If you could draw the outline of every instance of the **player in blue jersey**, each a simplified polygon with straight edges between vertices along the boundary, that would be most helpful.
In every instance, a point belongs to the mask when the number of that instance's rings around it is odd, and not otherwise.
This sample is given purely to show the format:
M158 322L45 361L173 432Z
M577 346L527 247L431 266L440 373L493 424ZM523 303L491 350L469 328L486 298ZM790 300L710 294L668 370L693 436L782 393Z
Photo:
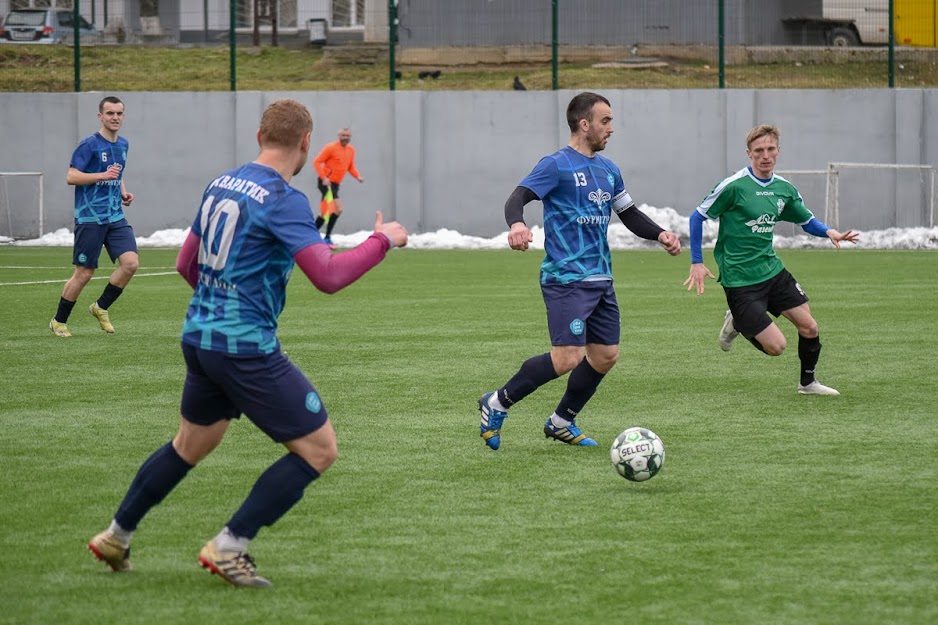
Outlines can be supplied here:
M124 119L124 104L117 97L109 96L100 100L98 118L101 122L100 130L80 143L72 155L66 182L75 186L75 224L73 254L74 273L64 286L56 314L50 322L50 330L58 337L71 337L66 323L81 292L91 279L97 267L102 246L107 250L112 262L116 261L118 266L111 275L101 296L89 306L89 311L97 320L102 330L110 334L115 332L107 310L122 293L140 266L134 232L125 218L123 208L133 203L134 195L126 190L124 176L129 142L118 134Z
M729 351L735 338L741 333L759 350L770 356L780 356L787 347L786 337L768 315L784 316L798 329L798 351L801 368L798 394L838 396L838 391L817 381L814 374L821 350L818 325L809 308L808 299L801 286L785 268L773 249L774 227L780 221L798 224L810 235L829 239L838 250L842 241L856 243L860 234L851 230L841 233L818 220L805 205L799 192L790 182L774 173L779 153L780 132L776 126L763 124L751 129L746 138L749 165L720 182L689 217L691 268L685 285L700 296L704 291L706 278L715 278L702 260L702 223L708 219L719 219L720 224L714 252L728 306L718 340L721 349Z
M545 436L571 445L596 446L596 442L582 433L575 419L619 357L620 327L619 308L613 284L607 232L609 220L614 212L627 228L641 238L660 242L668 253L677 256L682 248L677 235L662 229L637 208L626 190L619 168L600 154L613 132L611 104L604 96L587 92L575 96L568 105L566 116L571 133L568 146L542 159L513 192L504 206L510 248L525 252L533 238L523 219L523 206L536 199L544 204L545 257L540 270L541 291L546 305L551 351L526 359L517 373L500 389L484 394L479 401L481 435L488 448L499 449L501 429L509 408L546 383L569 372L566 391L556 409L543 426Z
M281 350L277 335L278 318L284 306L286 287L295 263L322 292L333 293L348 285L382 261L390 247L407 245L407 231L397 222L384 223L379 211L373 234L357 247L334 255L317 231L308 198L289 184L307 162L313 121L306 107L294 100L278 100L265 108L257 135L261 151L256 160L214 179L205 190L199 210L177 259L177 269L194 289L182 333L182 349L187 368L178 434L144 461L108 528L90 540L89 549L115 571L130 571L130 538L145 514L166 497L188 472L220 443L232 419L243 414L288 452L261 475L246 499L219 533L202 548L198 563L236 586L266 587L271 583L258 575L247 547L262 527L272 525L302 498L305 488L331 466L337 455L336 437L323 402L313 385Z

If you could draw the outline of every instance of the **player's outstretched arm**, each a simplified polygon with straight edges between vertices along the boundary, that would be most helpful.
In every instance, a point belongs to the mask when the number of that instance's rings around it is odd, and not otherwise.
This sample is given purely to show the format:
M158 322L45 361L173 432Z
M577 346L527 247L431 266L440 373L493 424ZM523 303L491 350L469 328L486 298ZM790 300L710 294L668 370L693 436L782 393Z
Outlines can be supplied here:
M508 242L511 249L519 251L526 251L533 240L533 235L524 222L516 222L511 225L508 237Z
M691 265L689 277L683 284L688 287L688 292L695 289L698 296L702 295L705 289L705 281L707 277L714 279L712 272L704 265L702 257L702 237L703 223L706 219L699 211L694 210L689 218L689 241L691 253Z
M376 211L376 220L374 228L374 233L381 233L388 237L394 247L402 247L406 246L408 239L408 232L401 224L395 221L384 223L382 212Z
M844 241L855 244L858 242L860 234L861 233L850 230L843 233L831 228L827 230L826 235L837 249L841 249L840 241Z
M679 255L681 252L681 245L680 238L675 233L668 231L662 231L658 237L658 241L663 245L665 249L670 255L675 256Z
M688 279L684 281L683 285L688 287L688 291L696 289L697 296L702 295L705 289L705 278L715 279L715 277L709 269L702 263L695 263L691 265Z
M667 252L673 256L679 255L681 251L681 243L677 235L662 228L633 204L629 206L617 214L624 225L637 236L650 241L657 241L662 244Z
M504 209L506 222L510 229L508 236L508 242L511 249L519 251L526 251L533 240L533 236L523 219L523 211L526 204L539 198L531 189L521 186L517 186L506 202Z
M293 259L317 289L328 294L334 293L351 284L383 260L390 247L406 245L408 236L406 229L397 222L384 223L382 215L378 211L374 233L363 242L350 250L335 254L323 242L310 245L295 254Z

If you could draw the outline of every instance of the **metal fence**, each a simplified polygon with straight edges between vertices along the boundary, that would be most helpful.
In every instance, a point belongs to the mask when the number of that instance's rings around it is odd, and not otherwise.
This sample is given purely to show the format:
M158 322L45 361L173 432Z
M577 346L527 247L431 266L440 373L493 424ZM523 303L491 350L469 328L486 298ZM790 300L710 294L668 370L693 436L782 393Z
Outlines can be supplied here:
M604 88L823 88L928 87L938 85L938 0L473 0L70 0L0 0L0 12L7 17L0 31L0 91L319 89L462 89L479 88L558 89L593 85ZM519 77L515 82L485 81L484 76L500 73ZM13 45L40 42L66 44L48 47ZM310 79L314 74L327 76L325 82Z

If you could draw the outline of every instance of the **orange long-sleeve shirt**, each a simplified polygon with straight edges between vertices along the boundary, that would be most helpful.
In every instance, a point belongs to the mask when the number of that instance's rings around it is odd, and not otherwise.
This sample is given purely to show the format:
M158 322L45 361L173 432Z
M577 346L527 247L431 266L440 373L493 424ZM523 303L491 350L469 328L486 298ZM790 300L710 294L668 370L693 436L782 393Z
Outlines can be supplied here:
M355 148L349 143L344 148L338 140L324 146L320 153L315 158L312 165L320 178L327 179L338 185L347 173L351 173L354 178L362 177L354 165Z

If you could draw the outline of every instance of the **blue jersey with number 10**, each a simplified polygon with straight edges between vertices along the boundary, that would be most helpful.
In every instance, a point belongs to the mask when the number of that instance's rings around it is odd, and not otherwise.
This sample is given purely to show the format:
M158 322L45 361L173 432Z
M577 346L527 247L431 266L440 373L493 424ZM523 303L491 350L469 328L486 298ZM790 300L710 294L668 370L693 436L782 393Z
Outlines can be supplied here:
M293 255L307 246L322 242L306 195L292 187L273 169L256 163L249 163L214 180L205 191L202 204L192 226L192 232L201 238L198 256L198 282L190 303L182 335L183 342L208 350L248 356L271 353L280 349L276 333L279 316L285 304L286 287L294 265Z
M542 284L566 284L577 281L608 280L612 278L611 259L607 236L609 220L613 211L618 213L633 205L632 199L626 191L620 170L613 162L598 154L588 157L568 146L541 160L520 185L533 191L543 202L545 237L545 258L542 264L540 280Z

